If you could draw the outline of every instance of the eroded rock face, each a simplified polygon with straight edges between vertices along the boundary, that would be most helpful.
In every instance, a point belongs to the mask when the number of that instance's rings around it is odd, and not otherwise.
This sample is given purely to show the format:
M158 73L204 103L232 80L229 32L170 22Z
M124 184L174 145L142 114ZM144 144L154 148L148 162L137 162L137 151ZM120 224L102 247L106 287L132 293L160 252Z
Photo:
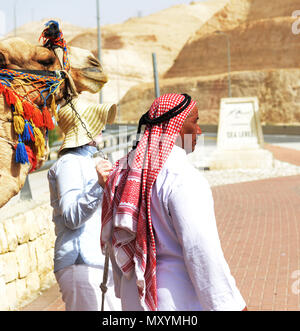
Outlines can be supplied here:
M298 55L300 50L299 35L293 34L292 27L296 19L291 16L296 9L300 9L300 1L288 0L261 1L257 0L230 0L195 32L189 39L179 53L173 64L160 81L161 93L167 92L190 93L198 102L202 117L202 123L217 124L220 103L220 99L228 96L228 52L227 36L230 43L230 65L232 92L232 97L257 96L259 99L262 122L270 124L299 124L300 105L299 100L299 89L300 85L298 68L300 63ZM149 89L144 85L128 92L120 104L123 112L130 112L128 104L133 113L128 115L131 121L137 121L142 112L141 105L145 112L149 104L148 95L153 99L154 95L149 84ZM138 93L144 98L139 102L137 98ZM140 114L134 118L134 113ZM135 107L134 103L140 105Z
M137 122L140 116L154 100L151 52L156 52L160 79L161 92L180 87L176 92L190 92L200 103L205 115L205 123L216 124L220 98L228 96L227 73L228 69L227 54L227 41L224 35L214 33L218 30L226 33L230 39L230 46L233 97L258 95L261 107L262 117L267 123L298 123L298 73L292 69L299 67L299 35L292 34L292 25L296 19L291 17L293 12L300 9L300 0L216 0L204 2L192 2L188 5L178 5L145 17L131 19L121 24L102 26L102 56L104 68L110 79L103 89L103 97L106 102L115 102L121 100L119 121L124 122L130 121ZM88 49L96 54L97 36L96 29L85 29L62 25L68 44ZM99 96L84 95L90 101L97 101ZM139 87L138 84L149 82L149 90L143 85ZM27 26L26 31L28 37L31 27ZM37 30L37 22L33 29ZM291 80L294 87L289 86ZM146 94L140 94L141 89Z
M230 0L215 0L206 2L192 2L188 4L177 5L144 17L132 18L121 24L105 25L101 27L102 41L102 60L104 69L110 79L103 89L103 101L108 102L115 102L120 100L130 88L144 82L152 82L153 78L152 60L151 53L157 53L158 70L161 77L172 65L175 59L187 40ZM96 28L85 29L81 27L77 27L58 20L63 31L68 45L90 50L93 54L97 56L97 32ZM33 22L18 29L17 35L33 42L37 42L40 32L46 19L40 22ZM83 94L87 101L97 102L100 97L89 94Z
M277 70L245 71L232 73L231 77L232 93L233 97L240 97L257 96L259 100L260 114L262 124L300 123L300 69L279 69ZM228 96L228 86L227 74L192 77L186 77L166 79L160 81L160 93L188 93L196 100L198 105L200 118L199 122L203 124L218 124L220 103L220 99ZM131 89L122 100L121 105L122 112L125 113L128 119L131 123L136 123L142 114L146 112L149 108L154 99L153 84L147 83Z
M299 36L292 33L292 25L295 19L291 17L279 17L277 18L256 20L244 23L232 29L225 31L226 35L216 33L202 34L187 43L181 51L174 64L170 70L165 74L164 78L200 76L206 76L215 74L226 73L228 70L227 36L230 42L231 71L254 71L272 69L297 68L300 62L298 56L300 49Z

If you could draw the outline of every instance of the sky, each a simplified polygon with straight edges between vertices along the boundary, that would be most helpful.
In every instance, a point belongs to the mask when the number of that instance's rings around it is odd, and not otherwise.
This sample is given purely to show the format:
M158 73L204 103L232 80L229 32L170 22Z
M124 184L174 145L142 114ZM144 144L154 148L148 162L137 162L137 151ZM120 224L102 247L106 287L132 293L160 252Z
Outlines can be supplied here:
M96 0L6 0L0 0L0 36L9 33L14 29L15 21L17 27L32 21L39 21L46 18L58 18L69 23L85 27L97 27ZM99 0L100 8L100 21L101 25L121 23L132 17L142 16L146 16L150 14L177 4L190 3L192 0ZM204 0L195 0L198 1L206 1ZM16 17L14 14L16 11Z

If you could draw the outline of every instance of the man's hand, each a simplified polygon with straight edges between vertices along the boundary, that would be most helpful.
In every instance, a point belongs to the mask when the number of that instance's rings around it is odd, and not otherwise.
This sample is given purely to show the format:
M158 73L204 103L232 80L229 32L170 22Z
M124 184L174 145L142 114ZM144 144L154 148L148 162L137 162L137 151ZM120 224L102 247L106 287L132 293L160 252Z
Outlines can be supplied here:
M108 160L100 159L98 160L97 158L96 163L96 170L98 177L98 182L101 187L104 188L110 172L112 169L112 165Z

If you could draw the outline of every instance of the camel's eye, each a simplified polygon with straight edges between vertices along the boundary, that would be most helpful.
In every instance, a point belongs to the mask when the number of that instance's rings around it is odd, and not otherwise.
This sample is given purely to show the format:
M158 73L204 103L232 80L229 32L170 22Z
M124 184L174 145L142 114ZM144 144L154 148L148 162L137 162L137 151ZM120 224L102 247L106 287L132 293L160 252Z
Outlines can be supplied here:
M7 60L5 55L0 51L0 66L1 68L5 68L7 65Z
M52 58L48 58L46 59L41 59L37 61L39 63L44 66L49 66L54 64L54 59Z

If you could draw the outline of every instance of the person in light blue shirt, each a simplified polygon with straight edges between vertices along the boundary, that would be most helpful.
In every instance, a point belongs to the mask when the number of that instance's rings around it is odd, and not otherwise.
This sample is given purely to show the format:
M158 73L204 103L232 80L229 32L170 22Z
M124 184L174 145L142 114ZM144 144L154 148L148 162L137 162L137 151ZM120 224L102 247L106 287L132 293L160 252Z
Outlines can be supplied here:
M75 116L73 109L68 105L60 109L58 124L64 134L64 139L59 153L60 157L48 172L51 205L53 209L53 220L55 224L55 232L56 236L54 260L54 272L67 310L100 310L102 298L100 287L103 278L104 264L105 259L100 247L101 215L102 196L106 178L102 173L108 174L111 168L109 161L103 159L95 161L93 156L97 151L96 146L101 138L101 132L106 123L112 123L116 113L116 106L108 104L94 105L87 105L78 99L72 102L79 116ZM113 277L109 270L108 290L106 294L106 309L113 310L120 310L120 302L115 296L113 288ZM97 175L101 169L101 177Z

